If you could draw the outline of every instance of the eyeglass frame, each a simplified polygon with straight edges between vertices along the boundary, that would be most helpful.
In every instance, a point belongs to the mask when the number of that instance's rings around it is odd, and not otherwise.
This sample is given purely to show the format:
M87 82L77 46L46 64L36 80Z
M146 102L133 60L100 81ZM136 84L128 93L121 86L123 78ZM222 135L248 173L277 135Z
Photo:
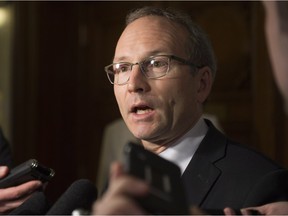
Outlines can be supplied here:
M170 70L170 64L171 60L175 60L185 65L188 65L195 68L200 68L203 66L198 66L191 62L182 58L178 57L174 55L168 55L160 54L162 55L158 55L150 56L143 60L135 63L127 62L119 62L110 64L104 67L104 69L109 80L111 84L116 85L123 85L127 84L130 78L130 75L127 80L127 81L124 82L119 84L119 83L112 82L109 76L109 74L113 74L115 77L115 73L108 69L110 67L117 64L124 63L128 64L130 66L130 70L129 71L131 72L134 65L139 65L141 73L148 79L158 79L167 75ZM167 71L163 75L155 77L148 77L146 73L141 66L143 63L144 62L150 59L152 59L156 57L167 57L168 59L168 64Z

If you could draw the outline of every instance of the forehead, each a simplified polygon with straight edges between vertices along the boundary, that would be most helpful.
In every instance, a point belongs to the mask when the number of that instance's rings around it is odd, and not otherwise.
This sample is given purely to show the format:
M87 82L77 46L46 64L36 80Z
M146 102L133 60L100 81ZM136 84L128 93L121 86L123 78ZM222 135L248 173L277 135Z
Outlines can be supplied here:
M188 31L181 25L172 21L171 21L166 18L158 16L147 16L138 19L129 24L125 29L119 39L116 47L115 54L115 59L119 60L127 58L131 56L136 57L134 56L144 57L144 56L162 53L179 55L185 57L185 50L187 42L188 35Z

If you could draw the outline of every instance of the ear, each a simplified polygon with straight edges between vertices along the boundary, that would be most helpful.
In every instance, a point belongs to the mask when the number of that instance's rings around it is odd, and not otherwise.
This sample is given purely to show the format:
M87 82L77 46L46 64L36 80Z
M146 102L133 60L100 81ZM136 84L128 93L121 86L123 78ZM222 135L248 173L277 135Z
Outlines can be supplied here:
M206 66L204 67L199 69L196 76L198 77L198 82L199 84L197 93L198 97L197 96L199 104L200 103L204 103L205 101L208 97L210 93L212 87L213 81L212 72L210 68L211 67Z

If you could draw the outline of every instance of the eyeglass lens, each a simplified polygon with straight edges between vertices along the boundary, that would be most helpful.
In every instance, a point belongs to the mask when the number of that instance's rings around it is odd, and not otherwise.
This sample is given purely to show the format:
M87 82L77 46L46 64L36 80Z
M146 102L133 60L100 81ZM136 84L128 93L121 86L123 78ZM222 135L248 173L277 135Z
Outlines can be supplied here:
M161 77L165 75L169 69L169 57L163 56L155 56L143 61L139 63L131 64L133 63L117 63L113 64L108 67L108 77L111 82L117 84L122 84L128 81L131 72L134 65L139 64L141 70L144 75L148 78L157 78Z

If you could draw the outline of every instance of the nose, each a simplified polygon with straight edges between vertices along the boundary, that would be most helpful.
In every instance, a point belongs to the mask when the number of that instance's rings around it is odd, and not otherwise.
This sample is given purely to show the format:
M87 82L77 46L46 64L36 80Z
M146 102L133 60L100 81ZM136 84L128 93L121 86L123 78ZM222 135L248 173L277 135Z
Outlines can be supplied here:
M129 80L127 86L129 92L143 92L148 91L149 87L149 84L147 79L143 73L142 72L139 64L137 63L132 66Z

